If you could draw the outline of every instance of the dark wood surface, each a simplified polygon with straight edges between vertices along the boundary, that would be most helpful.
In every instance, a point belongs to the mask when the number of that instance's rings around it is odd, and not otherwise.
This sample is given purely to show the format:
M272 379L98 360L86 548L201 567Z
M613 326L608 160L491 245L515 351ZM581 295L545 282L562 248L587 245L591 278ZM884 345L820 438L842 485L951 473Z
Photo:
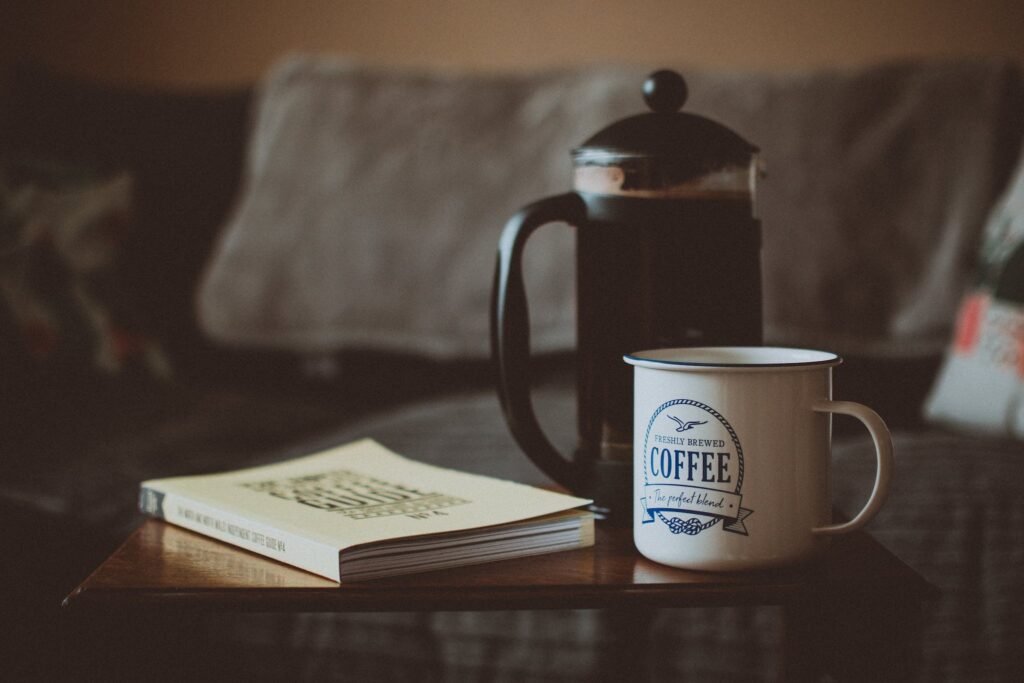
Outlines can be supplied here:
M63 606L70 611L143 609L324 612L652 607L718 606L747 604L790 605L821 597L880 600L892 596L919 601L936 594L935 588L864 532L837 539L823 558L802 566L766 571L735 573L692 572L666 567L643 559L632 546L631 529L598 525L596 545L592 548L375 581L339 584L154 519L144 522L115 553L66 598Z

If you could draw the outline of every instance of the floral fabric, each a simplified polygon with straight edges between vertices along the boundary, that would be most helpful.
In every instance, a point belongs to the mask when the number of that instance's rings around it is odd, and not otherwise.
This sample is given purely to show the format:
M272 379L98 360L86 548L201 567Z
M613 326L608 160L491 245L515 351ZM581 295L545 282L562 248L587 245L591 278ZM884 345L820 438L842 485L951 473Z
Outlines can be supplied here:
M3 331L31 363L64 365L68 368L112 374L137 365L156 375L164 376L170 371L159 347L151 340L132 331L110 304L118 298L111 277L119 256L120 246L132 223L132 178L124 173L103 177L77 169L43 164L9 162L0 164L0 303L9 326L16 329Z

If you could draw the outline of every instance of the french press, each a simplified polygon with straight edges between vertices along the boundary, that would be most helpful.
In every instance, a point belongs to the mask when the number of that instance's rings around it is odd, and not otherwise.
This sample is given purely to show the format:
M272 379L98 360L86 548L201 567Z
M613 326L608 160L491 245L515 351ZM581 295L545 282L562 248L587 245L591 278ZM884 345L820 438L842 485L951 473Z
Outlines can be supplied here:
M571 491L594 499L596 506L621 519L631 514L633 395L631 368L622 361L624 354L644 349L685 346L758 345L762 342L760 223L754 215L753 200L758 167L756 148L727 127L701 116L679 111L688 94L686 82L675 72L664 70L652 74L643 85L643 97L652 111L626 118L601 130L572 151L574 191L543 199L523 208L507 222L500 239L491 310L491 344L497 367L499 397L508 427L521 449L548 475ZM529 326L521 260L525 243L538 227L560 221L576 227L577 345L576 349L578 445L571 459L564 457L542 432L531 403L529 372Z

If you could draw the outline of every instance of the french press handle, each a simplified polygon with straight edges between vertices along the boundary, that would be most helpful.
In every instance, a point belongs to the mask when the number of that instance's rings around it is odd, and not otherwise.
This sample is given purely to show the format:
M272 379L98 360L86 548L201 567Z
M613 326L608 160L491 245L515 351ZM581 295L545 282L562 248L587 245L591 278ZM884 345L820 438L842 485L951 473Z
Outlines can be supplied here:
M496 363L498 392L503 412L510 431L519 446L541 470L557 482L571 490L576 490L577 477L571 462L554 447L541 429L534 411L530 390L530 340L528 309L522 269L522 257L526 241L540 226L561 221L578 227L586 218L586 205L577 194L571 192L539 200L523 208L506 223L499 242L491 306L491 339L492 355Z

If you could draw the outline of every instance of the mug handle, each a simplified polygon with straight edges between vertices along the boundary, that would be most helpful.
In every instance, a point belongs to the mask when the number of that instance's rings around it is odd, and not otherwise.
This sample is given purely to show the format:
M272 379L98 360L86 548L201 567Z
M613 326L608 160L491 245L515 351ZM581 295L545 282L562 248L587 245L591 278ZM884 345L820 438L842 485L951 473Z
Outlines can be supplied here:
M529 367L530 353L528 311L522 269L522 256L526 241L534 231L545 224L563 221L577 227L586 219L586 206L579 195L572 192L539 200L523 208L508 221L500 238L491 304L491 341L492 355L496 365L498 393L505 418L513 437L528 457L555 481L571 490L575 490L576 478L572 462L561 455L544 434L538 422L532 405Z
M876 476L873 488L867 502L860 512L849 522L813 528L812 534L828 536L844 534L856 531L865 526L879 511L888 495L892 476L893 464L893 449L891 435L882 418L874 411L866 406L854 402L825 400L814 404L811 410L821 413L834 413L848 415L859 419L867 429L873 439L877 458Z

